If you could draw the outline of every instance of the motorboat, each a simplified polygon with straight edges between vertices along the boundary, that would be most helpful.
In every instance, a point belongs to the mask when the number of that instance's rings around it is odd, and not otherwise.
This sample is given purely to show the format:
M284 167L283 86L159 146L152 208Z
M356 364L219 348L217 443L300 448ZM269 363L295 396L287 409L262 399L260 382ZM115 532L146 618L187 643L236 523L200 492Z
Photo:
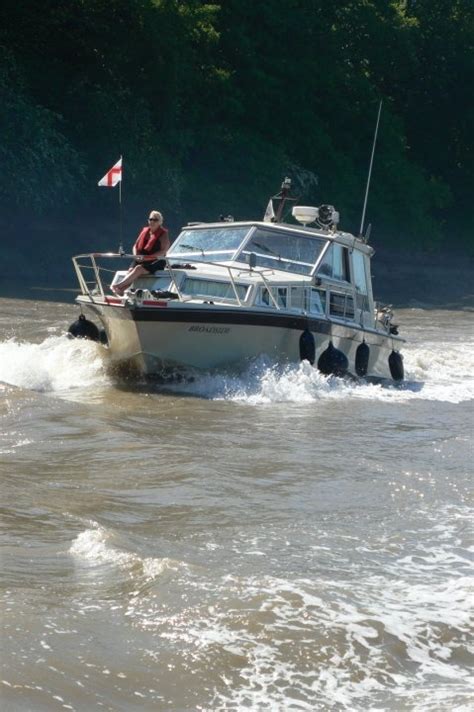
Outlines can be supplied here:
M264 219L237 222L230 215L212 223L196 222L185 225L167 253L162 270L152 275L141 276L119 297L112 287L123 279L132 256L120 253L89 253L72 257L81 292L76 299L82 314L69 330L71 334L95 339L103 344L113 363L126 364L146 376L198 369L239 368L263 354L278 362L293 363L305 360L327 375L400 381L404 378L400 339L391 307L375 304L372 290L371 261L374 251L365 238L339 230L339 213L331 205L311 206L294 205L285 223L284 210L289 197L288 183L277 197L278 209L276 214L271 200Z

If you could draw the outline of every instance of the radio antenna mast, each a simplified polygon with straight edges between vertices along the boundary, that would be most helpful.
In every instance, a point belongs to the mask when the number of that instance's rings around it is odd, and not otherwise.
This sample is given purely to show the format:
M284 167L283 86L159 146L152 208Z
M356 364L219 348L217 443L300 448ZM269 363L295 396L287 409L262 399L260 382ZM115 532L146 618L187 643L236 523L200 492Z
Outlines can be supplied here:
M381 112L382 106L382 100L380 100L376 125L373 142L370 162L367 182L364 202L359 235L362 236L363 234L363 230L369 190L374 156Z

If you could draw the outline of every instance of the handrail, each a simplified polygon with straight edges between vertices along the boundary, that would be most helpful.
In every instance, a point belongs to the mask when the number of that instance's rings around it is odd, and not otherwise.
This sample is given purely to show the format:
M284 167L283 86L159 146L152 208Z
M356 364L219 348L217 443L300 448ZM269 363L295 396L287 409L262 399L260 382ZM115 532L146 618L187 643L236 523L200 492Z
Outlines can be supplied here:
M95 253L85 253L74 256L72 259L76 274L82 294L87 295L92 299L94 295L91 290L98 289L102 298L105 298L105 293L101 277L101 272L114 272L117 270L111 270L97 264L97 258L106 258L125 259L129 260L135 257L132 255L108 252L106 253ZM81 270L92 270L94 279L92 280L87 280ZM80 259L88 259L91 264L80 264ZM93 285L91 288L89 285Z
M108 252L106 253L85 253L74 256L72 259L82 294L88 295L92 300L93 296L92 290L98 289L102 298L106 298L101 278L101 271L114 271L97 265L97 258L131 259L135 259L135 255ZM186 264L196 263L197 264L223 268L227 270L234 294L239 306L244 306L238 292L233 272L246 273L257 277L262 281L268 292L270 298L277 310L281 309L264 274L252 267L244 267L241 265L227 265L217 262L187 258ZM174 276L174 269L178 257L165 257L166 267L169 272L172 281L177 293L179 301L185 301L182 293ZM94 280L86 280L82 272L83 268L93 270ZM90 265L81 265L78 261L82 259L90 259ZM89 283L94 285L91 290Z

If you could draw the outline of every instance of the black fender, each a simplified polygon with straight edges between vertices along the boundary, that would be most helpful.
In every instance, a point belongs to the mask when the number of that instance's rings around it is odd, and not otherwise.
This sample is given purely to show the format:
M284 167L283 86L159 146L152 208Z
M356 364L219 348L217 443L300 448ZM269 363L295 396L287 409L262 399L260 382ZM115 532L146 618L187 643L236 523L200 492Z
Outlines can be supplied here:
M95 341L101 341L100 334L98 327L92 322L86 319L85 314L80 314L77 320L69 326L68 333L72 338L83 338Z
M317 365L319 370L325 375L345 376L347 373L349 365L348 360L344 353L340 350L334 347L334 346L330 340L328 347L321 355Z
M315 344L315 340L313 334L306 328L302 333L299 340L300 361L307 360L312 365L314 364L315 360L316 349Z
M396 381L402 381L404 378L404 372L403 357L398 351L392 350L388 360L389 367L392 378Z
M359 377L363 377L367 374L370 354L370 348L364 340L358 347L356 351L355 362L355 372Z

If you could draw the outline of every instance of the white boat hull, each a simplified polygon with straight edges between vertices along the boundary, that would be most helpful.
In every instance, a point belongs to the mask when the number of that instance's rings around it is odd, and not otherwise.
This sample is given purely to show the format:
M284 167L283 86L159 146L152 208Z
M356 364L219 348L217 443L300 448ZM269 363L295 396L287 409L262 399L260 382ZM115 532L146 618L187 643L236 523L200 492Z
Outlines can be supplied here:
M388 358L393 350L398 350L401 340L392 335L323 318L319 319L287 312L269 313L263 310L168 302L150 307L135 305L131 307L110 298L92 303L89 299L79 297L79 301L96 321L100 321L106 332L111 358L116 362L126 362L146 375L158 374L171 370L191 368L204 369L235 367L264 354L277 361L296 362L301 360L300 338L307 329L314 339L315 352L314 365L331 344L345 355L348 361L348 373L356 375L355 361L357 348L364 341L369 346L368 377L382 379L392 379Z

